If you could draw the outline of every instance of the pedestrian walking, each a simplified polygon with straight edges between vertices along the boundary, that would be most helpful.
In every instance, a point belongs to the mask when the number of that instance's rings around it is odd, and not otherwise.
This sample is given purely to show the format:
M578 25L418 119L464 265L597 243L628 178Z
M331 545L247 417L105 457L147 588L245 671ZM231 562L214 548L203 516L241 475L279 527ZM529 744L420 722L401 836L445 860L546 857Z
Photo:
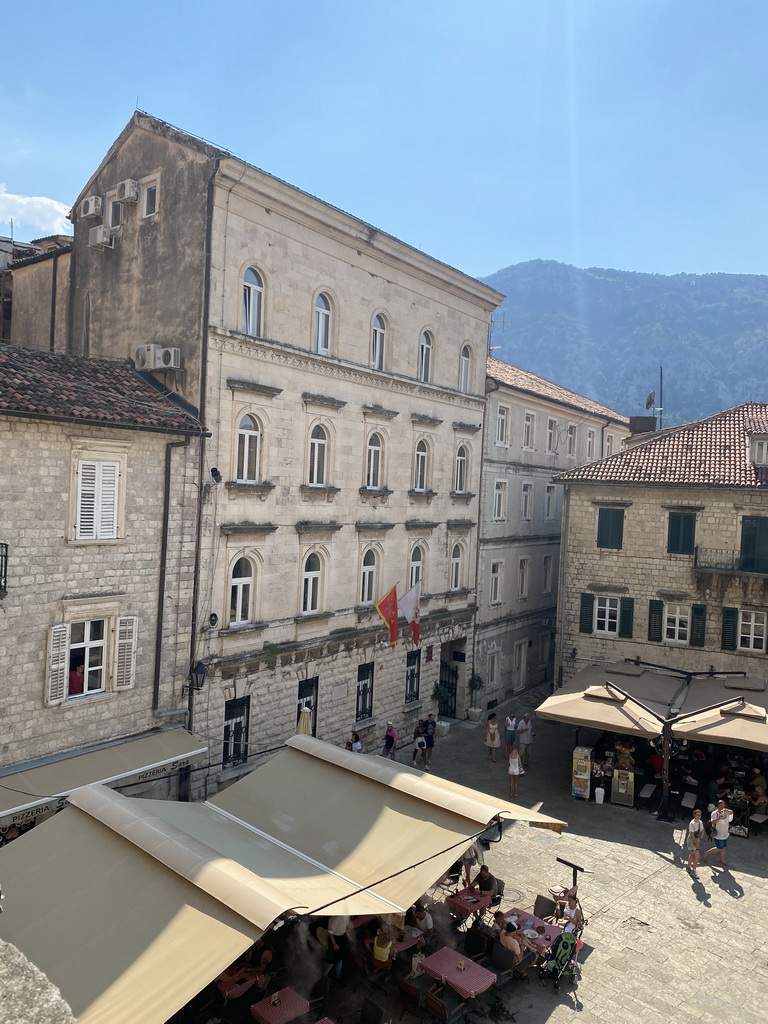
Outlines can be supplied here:
M430 713L423 725L424 737L426 744L424 759L425 769L431 771L431 761L435 743L437 724L434 714Z
M478 864L481 859L481 852L478 844L475 840L462 855L460 859L465 873L465 882L467 889L471 884L471 869Z
M362 752L362 745L359 734L355 731L351 736L351 750L354 752Z
M521 770L520 754L514 744L508 758L508 771L510 792L510 796L514 798L517 797L518 789L518 782Z
M517 741L522 763L523 769L527 770L529 765L530 751L533 736L532 723L527 712L517 723Z
M725 801L721 799L712 813L710 821L713 832L714 846L703 854L703 859L706 863L710 855L718 849L720 857L720 863L727 866L726 851L730 824L733 818L733 811L727 807Z
M424 766L425 762L426 742L423 730L423 723L420 719L414 728L413 739L412 764L413 768L417 766L417 760L420 756Z
M702 813L701 809L696 809L688 827L687 840L687 848L689 852L687 867L690 871L694 871L698 865L700 857L700 846L701 840L704 834L704 824L701 818Z
M500 745L500 740L498 719L496 713L492 712L488 717L486 727L484 744L488 748L490 760L495 763L496 759L496 752Z
M506 716L504 725L505 751L507 759L510 755L515 742L515 733L517 725L517 720L514 712L510 711Z
M384 738L384 744L380 755L395 760L395 751L398 739L398 733L392 722L387 722Z

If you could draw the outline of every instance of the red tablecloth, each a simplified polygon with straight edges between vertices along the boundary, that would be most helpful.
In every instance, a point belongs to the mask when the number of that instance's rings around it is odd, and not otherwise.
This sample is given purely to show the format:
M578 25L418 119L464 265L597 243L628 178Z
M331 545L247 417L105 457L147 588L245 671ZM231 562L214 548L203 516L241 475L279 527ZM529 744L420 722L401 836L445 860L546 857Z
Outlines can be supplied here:
M309 1011L309 1004L306 999L290 988L284 988L278 991L279 1005L272 1005L272 995L250 1006L252 1018L261 1024L286 1024Z
M409 935L405 935L402 939L394 942L395 953L399 953L416 945L419 941L418 937L415 938Z
M465 917L471 914L483 911L489 907L492 901L491 895L464 889L457 894L446 897L445 904L455 912Z
M548 951L562 932L562 928L539 918L529 912L524 911L518 908L513 908L504 914L507 921L514 916L518 918L515 922L521 930L531 929L535 930L539 927L544 927L544 933L531 940L542 954ZM549 939L545 938L548 934Z
M264 975L251 968L230 972L225 972L216 982L219 993L224 999L236 999L251 989L259 982L259 991L266 987Z
M495 974L451 948L445 947L422 960L419 969L434 978L449 985L464 998L473 998L489 989L497 979ZM465 969L460 970L458 965L462 961Z

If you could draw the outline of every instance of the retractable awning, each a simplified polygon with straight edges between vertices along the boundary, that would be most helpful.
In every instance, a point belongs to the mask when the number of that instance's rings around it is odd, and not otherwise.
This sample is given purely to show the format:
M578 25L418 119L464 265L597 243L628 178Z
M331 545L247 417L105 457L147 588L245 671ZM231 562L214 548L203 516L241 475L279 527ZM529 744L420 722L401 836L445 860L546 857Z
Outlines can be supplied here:
M193 757L207 752L207 748L184 729L176 728L152 733L55 760L42 765L0 775L0 821L5 824L25 822L35 817L58 810L65 804L67 796L76 789L95 783L107 783L136 776L135 782L148 781L155 777L188 765Z
M98 785L72 793L68 809L0 851L0 874L7 892L7 911L0 919L0 934L15 944L58 985L82 1024L161 1024L209 982L282 913L381 914L406 910L455 861L462 850L498 816L559 828L563 821L379 758L349 753L308 736L292 736L286 750L212 800L200 805L130 798Z
M598 728L622 734L640 735L649 738L661 735L663 723L640 703L607 681L604 685L589 686L577 692L557 692L536 709L536 717L558 721L582 727Z

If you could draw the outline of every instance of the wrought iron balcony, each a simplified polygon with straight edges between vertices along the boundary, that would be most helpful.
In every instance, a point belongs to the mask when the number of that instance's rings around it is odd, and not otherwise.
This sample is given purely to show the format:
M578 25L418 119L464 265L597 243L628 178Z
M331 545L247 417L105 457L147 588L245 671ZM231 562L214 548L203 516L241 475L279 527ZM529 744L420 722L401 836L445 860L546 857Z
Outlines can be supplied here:
M696 546L694 552L694 569L713 572L737 574L768 575L768 558L760 553L756 554L746 554L737 550L704 548Z

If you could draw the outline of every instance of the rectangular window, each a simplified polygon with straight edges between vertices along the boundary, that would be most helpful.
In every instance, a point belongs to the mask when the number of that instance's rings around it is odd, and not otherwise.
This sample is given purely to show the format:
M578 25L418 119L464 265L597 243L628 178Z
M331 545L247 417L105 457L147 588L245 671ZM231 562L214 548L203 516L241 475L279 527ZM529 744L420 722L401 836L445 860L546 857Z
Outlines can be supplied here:
M373 693L374 671L374 661L358 665L356 700L356 721L371 718L373 714Z
M665 609L665 640L688 644L690 636L690 619L691 611L690 606L678 604L666 604Z
M533 450L535 441L535 414L526 412L524 416L523 448Z
M507 483L504 481L496 481L494 489L493 512L493 521L504 521L506 517L506 505Z
M595 458L595 443L596 435L594 429L587 429L587 447L586 456L589 461Z
M552 521L555 519L556 491L555 485L547 485L545 491L544 514L545 521Z
M752 460L755 465L762 466L768 465L768 439L764 438L753 439L752 444Z
M145 218L153 216L158 211L158 188L157 184L152 184L145 187L144 193L143 216Z
M60 622L51 627L49 637L48 668L46 701L48 705L60 704L70 698L81 698L94 693L131 689L134 685L137 632L137 618L133 616L111 616L84 620Z
M533 483L526 482L522 484L521 497L521 519L528 521L532 519L533 503L533 497L534 487Z
M310 712L311 718L312 736L316 736L317 720L318 691L319 677L315 676L299 682L298 688L296 721L298 725L303 708L308 708Z
M248 750L250 695L239 698L227 700L225 706L222 760L222 766L228 766L243 763L247 760Z
M503 567L503 563L499 561L491 563L490 582L490 591L489 596L491 604L501 604L501 587Z
M487 680L489 689L495 689L498 685L499 680L498 671L499 655L497 651L491 651L487 657Z
M115 540L118 535L118 501L119 463L82 460L77 463L77 476L78 484L75 535L76 540Z
M527 598L529 594L530 562L529 558L519 558L518 591L518 597L522 599Z
M597 596L595 600L595 611L594 632L601 634L614 635L618 634L619 620L619 598L613 597Z
M420 672L421 650L415 650L407 653L406 670L405 703L411 703L419 700L420 690Z
M548 666L550 659L551 637L549 632L544 632L539 634L539 665L543 667Z
M545 555L543 558L543 569L542 592L544 594L548 594L552 592L553 572L553 555Z
M497 412L496 439L496 443L504 445L508 444L508 431L509 409L504 406L499 406Z
M621 549L623 541L624 508L599 508L598 514L597 548Z
M547 452L554 453L557 449L557 421L554 419L548 419L547 428Z
M754 516L745 516L742 520L742 533L740 567L742 571L764 574L768 574L768 517Z
M569 424L567 430L567 453L568 457L575 457L576 453L576 426L572 424Z
M668 522L668 536L667 549L668 553L685 554L694 554L696 514L692 512L676 512L670 511Z
M762 611L741 611L739 618L739 649L764 652L766 648L766 613Z
M122 204L116 200L111 202L110 207L110 226L114 228L120 228L122 216Z
M606 457L613 454L614 438L612 434L606 434L605 443L605 453Z

